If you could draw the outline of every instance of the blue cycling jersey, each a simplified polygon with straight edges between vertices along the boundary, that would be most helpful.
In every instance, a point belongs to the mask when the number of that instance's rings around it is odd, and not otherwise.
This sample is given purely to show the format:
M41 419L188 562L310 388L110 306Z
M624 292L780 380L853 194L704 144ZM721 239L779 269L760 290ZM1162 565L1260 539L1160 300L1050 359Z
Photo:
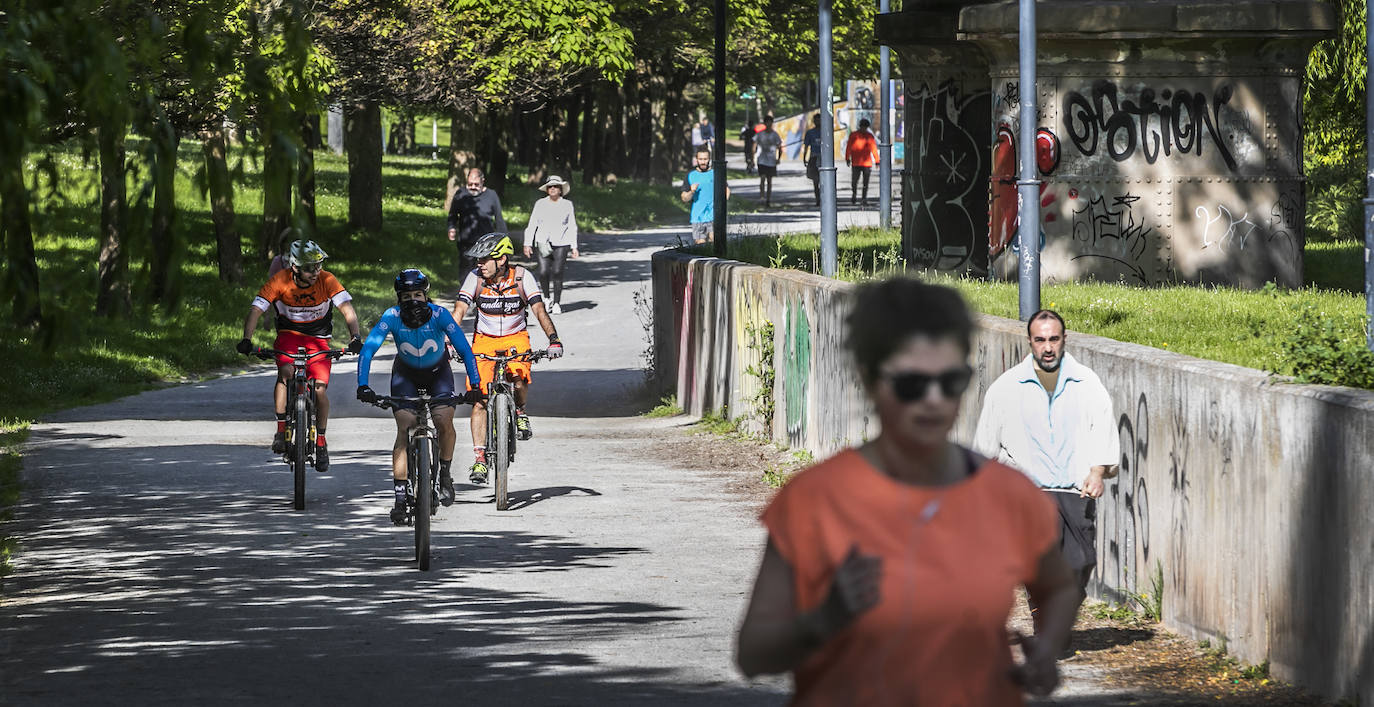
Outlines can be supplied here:
M416 329L408 328L401 323L398 306L389 308L369 333L362 350L358 366L358 386L367 386L372 358L390 334L397 344L398 359L409 367L423 370L435 368L445 357L445 337L453 344L465 366L468 378L474 388L481 384L472 350L461 328L449 311L433 303L429 303L432 314L428 322Z

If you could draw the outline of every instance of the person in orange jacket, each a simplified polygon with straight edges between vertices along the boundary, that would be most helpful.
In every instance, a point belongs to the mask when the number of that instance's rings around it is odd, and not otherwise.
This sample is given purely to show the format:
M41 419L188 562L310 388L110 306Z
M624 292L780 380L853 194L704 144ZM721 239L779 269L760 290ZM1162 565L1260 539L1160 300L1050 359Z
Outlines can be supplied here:
M855 204L856 196L859 192L859 180L863 177L861 205L867 207L867 193L869 184L871 169L878 160L878 151L876 137L869 130L870 122L867 118L859 120L858 129L851 133L846 144L845 156L846 164L851 167L851 205Z

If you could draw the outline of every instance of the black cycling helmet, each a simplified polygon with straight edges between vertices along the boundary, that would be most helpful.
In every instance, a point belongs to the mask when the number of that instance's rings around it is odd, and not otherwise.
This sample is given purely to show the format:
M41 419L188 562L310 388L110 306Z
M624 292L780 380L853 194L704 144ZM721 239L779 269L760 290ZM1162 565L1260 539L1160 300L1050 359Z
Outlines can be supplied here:
M504 255L508 256L514 254L514 246L508 235L502 232L492 232L481 237L465 252L466 256L478 259L493 258L498 258Z
M425 274L418 269L410 268L402 271L395 277L394 287L397 294L409 291L420 291L427 292L430 285L429 280Z

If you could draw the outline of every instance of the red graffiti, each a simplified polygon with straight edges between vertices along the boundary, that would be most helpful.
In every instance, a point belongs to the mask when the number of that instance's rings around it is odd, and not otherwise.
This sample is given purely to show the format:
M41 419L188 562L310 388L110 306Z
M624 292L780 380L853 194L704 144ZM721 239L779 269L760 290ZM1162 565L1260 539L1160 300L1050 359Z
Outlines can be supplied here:
M1018 168L1015 137L1007 123L998 126L996 143L993 149L989 219L989 256L995 256L1007 247L1015 236L1019 221L1017 189L1016 185ZM1044 176L1048 176L1056 170L1060 160L1060 144L1056 134L1042 127L1036 134L1036 161L1039 172ZM1046 184L1041 183L1041 208L1048 207L1056 201L1056 194L1045 192ZM1048 223L1056 220L1056 214L1049 214L1044 218Z

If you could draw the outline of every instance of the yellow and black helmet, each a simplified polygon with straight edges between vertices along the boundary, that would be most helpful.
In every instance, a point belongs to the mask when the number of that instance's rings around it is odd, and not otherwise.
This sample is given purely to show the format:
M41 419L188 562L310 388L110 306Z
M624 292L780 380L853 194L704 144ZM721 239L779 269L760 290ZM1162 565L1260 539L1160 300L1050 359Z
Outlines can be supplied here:
M513 243L507 234L502 232L492 232L481 237L465 252L466 256L478 259L495 258L512 255L514 251Z

